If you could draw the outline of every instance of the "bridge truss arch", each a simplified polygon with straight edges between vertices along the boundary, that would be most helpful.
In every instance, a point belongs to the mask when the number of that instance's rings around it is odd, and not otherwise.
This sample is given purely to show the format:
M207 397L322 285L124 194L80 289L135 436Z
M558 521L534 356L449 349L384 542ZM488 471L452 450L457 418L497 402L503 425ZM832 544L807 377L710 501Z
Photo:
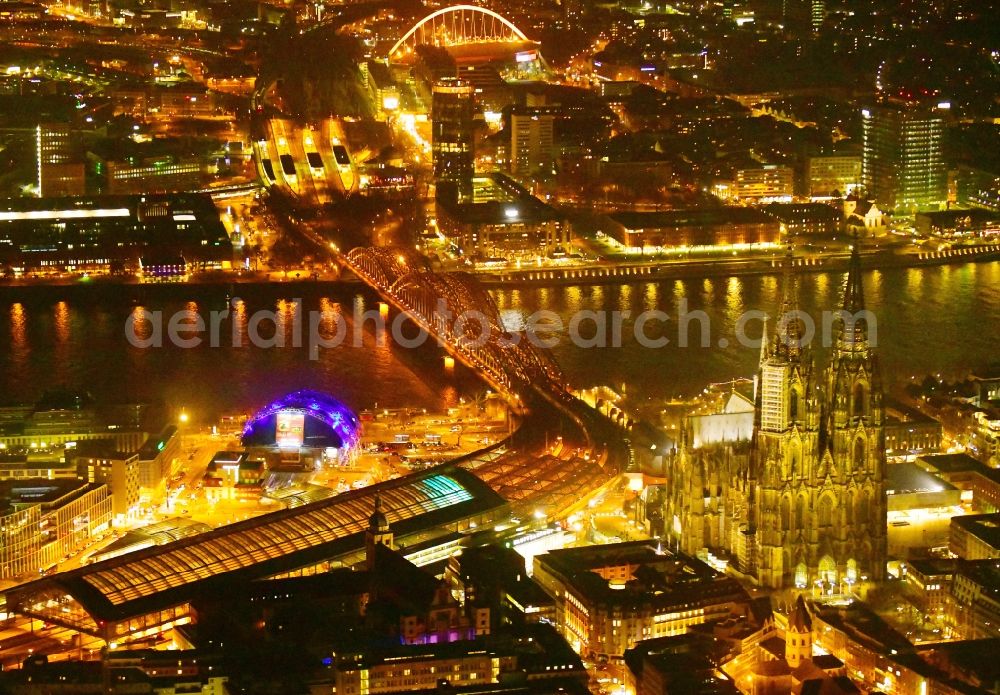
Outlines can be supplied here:
M474 5L460 4L436 10L422 19L397 41L389 51L388 58L389 62L408 50L415 50L417 46L425 44L437 46L492 42L503 42L520 43L530 41L524 33L509 20L490 9Z

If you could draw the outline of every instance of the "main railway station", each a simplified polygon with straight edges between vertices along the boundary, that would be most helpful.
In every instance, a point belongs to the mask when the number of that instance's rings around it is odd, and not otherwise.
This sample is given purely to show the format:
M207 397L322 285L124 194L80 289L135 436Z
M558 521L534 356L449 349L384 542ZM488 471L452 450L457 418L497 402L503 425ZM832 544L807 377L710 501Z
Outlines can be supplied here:
M332 567L352 566L363 559L367 523L378 498L398 544L409 547L432 546L478 527L487 527L510 514L506 500L474 474L456 466L444 466L304 505L233 524L162 546L149 548L30 582L6 592L8 611L66 627L117 644L141 639L193 621L192 601L203 596L222 596L233 583L326 572Z

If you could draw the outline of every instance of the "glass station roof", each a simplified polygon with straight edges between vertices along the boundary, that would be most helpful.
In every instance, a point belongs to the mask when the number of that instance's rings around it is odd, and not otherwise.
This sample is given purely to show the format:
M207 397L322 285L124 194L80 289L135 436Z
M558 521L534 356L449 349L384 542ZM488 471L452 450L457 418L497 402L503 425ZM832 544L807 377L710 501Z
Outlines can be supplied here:
M283 510L157 547L146 549L27 584L8 595L8 602L31 607L33 595L59 586L80 602L94 617L113 620L181 603L205 580L224 579L228 573L238 573L245 579L255 579L295 570L362 547L357 534L363 533L373 512L375 496L381 496L383 510L396 533L415 533L447 524L501 507L506 502L473 474L457 468L447 467L387 482L292 509Z

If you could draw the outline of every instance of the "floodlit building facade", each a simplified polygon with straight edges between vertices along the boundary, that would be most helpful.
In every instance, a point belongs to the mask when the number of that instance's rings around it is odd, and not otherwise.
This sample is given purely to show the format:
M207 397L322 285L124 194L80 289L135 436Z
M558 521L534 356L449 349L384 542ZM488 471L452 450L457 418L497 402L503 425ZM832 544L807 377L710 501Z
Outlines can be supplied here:
M668 476L666 525L681 550L693 555L706 551L729 557L739 571L763 587L818 587L825 593L841 592L855 582L881 579L886 569L886 462L881 379L877 358L869 341L869 327L865 314L859 255L855 249L848 276L839 331L830 363L824 373L815 370L799 324L792 313L796 310L795 284L789 268L786 272L780 316L792 317L766 329L757 378L753 435L748 447L734 444L697 448L683 440Z
M552 551L535 557L533 578L556 602L556 622L571 645L579 654L618 658L642 640L686 633L688 628L745 610L749 598L735 579L721 575L699 559L659 549L648 541L633 542Z

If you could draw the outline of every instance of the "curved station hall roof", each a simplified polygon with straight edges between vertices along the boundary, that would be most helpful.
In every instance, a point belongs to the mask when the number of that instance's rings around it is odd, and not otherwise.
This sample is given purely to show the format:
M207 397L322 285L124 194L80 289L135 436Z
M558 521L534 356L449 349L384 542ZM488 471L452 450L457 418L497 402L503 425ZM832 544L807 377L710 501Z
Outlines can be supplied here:
M173 610L202 594L223 591L229 582L262 579L307 568L360 551L364 546L364 534L378 494L397 540L419 540L434 534L468 529L472 520L481 523L506 507L506 501L472 473L453 466L445 466L342 494L292 509L281 510L158 547L146 549L45 578L11 589L7 594L8 609L103 636L132 632L138 617Z

